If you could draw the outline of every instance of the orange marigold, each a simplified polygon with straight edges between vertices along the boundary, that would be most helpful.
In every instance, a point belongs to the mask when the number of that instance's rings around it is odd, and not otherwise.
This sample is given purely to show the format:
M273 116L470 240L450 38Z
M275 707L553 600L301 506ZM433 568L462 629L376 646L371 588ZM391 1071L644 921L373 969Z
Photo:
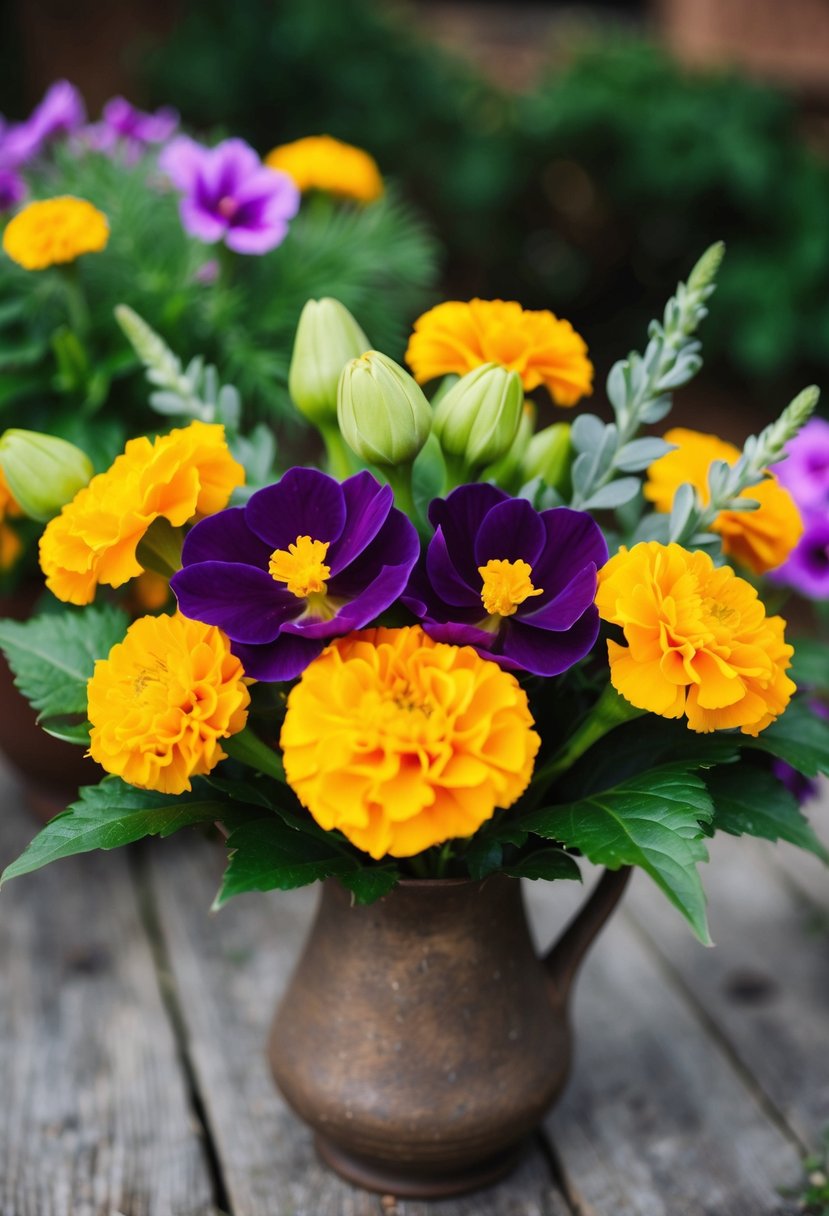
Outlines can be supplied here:
M232 655L227 637L219 629L177 615L144 616L129 626L123 642L114 645L106 659L98 660L88 686L88 713L91 724L89 755L109 772L138 787L175 795L191 788L191 777L210 772L225 755L219 741L244 729L250 697L240 661Z
M380 628L354 633L333 643L309 665L290 694L281 739L287 779L302 803L325 830L338 829L356 846L378 859L384 856L412 856L433 845L472 834L499 808L509 807L527 789L540 741L534 729L526 695L514 677L472 650L433 641L417 626L396 629Z
M520 374L526 392L544 384L556 405L571 406L592 392L593 367L587 355L587 345L568 321L559 319L550 311L524 310L518 302L488 301L475 298L468 302L450 301L439 304L418 318L405 356L419 383L451 373L462 375L484 363L493 362Z
M743 512L721 511L712 529L721 535L724 553L759 575L782 564L796 547L803 532L803 523L793 497L770 473L766 480L743 491L741 497L759 502L758 508ZM697 490L704 504L708 502L708 472L713 461L723 460L733 465L740 456L739 448L714 436L683 428L672 428L663 437L676 448L654 462L649 468L644 493L659 512L670 512L677 488L684 483L691 483Z
M70 196L62 196L30 203L8 222L3 235L3 248L10 258L27 270L41 270L56 264L68 263L85 253L101 251L106 247L109 236L109 226L106 216L86 200Z
M596 604L603 619L622 628L627 646L607 642L612 686L634 706L671 719L687 715L689 729L702 732L739 727L743 733L755 736L784 711L796 687L786 674L794 649L784 641L785 620L777 616L768 617L755 589L727 566L715 567L709 555L701 551L689 552L678 545L644 541L629 550L623 547L600 571Z
M384 191L383 180L375 160L363 149L326 135L306 137L274 148L265 159L265 164L270 168L286 172L302 192L315 189L363 203L371 202L381 197Z
M196 517L211 514L225 507L234 488L244 483L244 470L229 454L222 425L195 422L152 441L143 436L129 441L108 471L94 477L45 529L40 541L40 562L48 586L59 599L80 605L93 601L98 583L117 587L142 573L135 549L152 523L164 517L173 527L179 527Z
M22 516L22 511L12 495L5 478L2 468L0 468L0 571L8 570L14 565L21 553L23 547L22 542L16 531L7 524L7 518Z

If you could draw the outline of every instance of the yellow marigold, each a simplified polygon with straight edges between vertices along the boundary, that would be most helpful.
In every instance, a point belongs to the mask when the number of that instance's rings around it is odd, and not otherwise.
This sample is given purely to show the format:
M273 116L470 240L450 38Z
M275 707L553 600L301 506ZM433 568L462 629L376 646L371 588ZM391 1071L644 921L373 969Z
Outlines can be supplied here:
M622 627L627 646L607 642L612 684L632 705L671 719L687 715L689 729L702 732L739 727L743 733L755 736L784 711L796 687L786 674L794 649L784 641L784 619L767 616L755 589L726 566L717 568L703 551L689 552L678 545L648 542L621 549L600 571L596 602L602 619Z
M53 265L72 262L82 254L103 250L108 242L109 228L106 216L88 201L71 196L61 196L31 203L20 211L7 225L3 235L3 248L10 258L27 270L41 270Z
M14 565L23 550L22 542L16 531L7 524L6 519L21 516L22 511L12 495L5 478L2 468L0 468L0 571L8 570Z
M264 160L268 167L288 173L302 192L316 189L363 203L373 202L384 193L383 180L375 160L364 150L326 135L306 137L274 148Z
M803 532L802 519L793 498L770 473L766 480L743 491L741 497L758 502L760 507L745 512L727 511L721 512L712 528L722 536L723 552L756 573L761 574L782 564L795 548ZM698 491L704 504L708 502L708 472L713 461L723 460L733 465L740 456L739 448L714 436L683 428L672 428L663 437L676 448L653 463L649 468L644 493L659 512L670 512L677 488L684 483L691 483Z
M229 454L222 425L195 422L152 441L143 436L129 441L108 471L94 477L45 529L40 542L40 562L48 586L59 599L80 605L93 601L98 583L118 587L143 572L135 549L151 524L161 517L177 528L196 517L211 514L225 507L234 488L244 483L244 470Z
M405 354L416 380L421 383L451 373L462 375L484 363L493 362L520 374L526 392L544 384L556 405L571 406L592 392L593 366L587 356L587 345L568 321L559 319L550 311L524 310L518 302L476 299L467 302L449 301L440 304L418 317Z
M514 677L469 649L432 641L418 625L399 629L380 628L354 633L333 643L308 666L289 696L281 738L286 775L297 796L324 829L340 829L353 844L377 859L387 855L406 857L450 839L472 835L498 808L510 807L528 786L539 744L525 694Z
M129 626L123 642L114 645L106 659L98 660L88 686L88 713L91 726L89 754L107 771L138 787L175 795L191 788L191 777L210 772L225 755L219 741L244 729L250 697L240 661L232 655L228 639L219 629L177 615L144 616Z

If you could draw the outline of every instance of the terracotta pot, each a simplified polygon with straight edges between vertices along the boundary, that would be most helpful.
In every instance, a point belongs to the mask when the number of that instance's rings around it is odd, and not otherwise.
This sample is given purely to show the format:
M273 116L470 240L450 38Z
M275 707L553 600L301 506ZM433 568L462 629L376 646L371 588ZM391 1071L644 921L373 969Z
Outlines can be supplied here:
M82 747L61 741L45 733L37 723L35 712L14 685L12 676L4 657L0 653L0 751L23 781L26 800L33 813L44 822L60 812L75 799L80 785L97 784L103 775L102 770L85 755ZM26 585L10 596L0 597L0 616L24 621L29 616L42 589L39 585Z
M546 956L538 958L531 942L519 881L499 874L480 882L462 880L408 881L371 906L352 905L350 893L334 880L324 882L317 915L303 954L273 1023L268 1053L276 1082L292 1108L315 1132L318 1152L340 1175L369 1189L400 1196L428 1198L461 1193L490 1183L512 1169L526 1140L563 1089L571 1061L571 1035L567 1012L569 994L581 959L621 896L629 871L606 872L584 907Z

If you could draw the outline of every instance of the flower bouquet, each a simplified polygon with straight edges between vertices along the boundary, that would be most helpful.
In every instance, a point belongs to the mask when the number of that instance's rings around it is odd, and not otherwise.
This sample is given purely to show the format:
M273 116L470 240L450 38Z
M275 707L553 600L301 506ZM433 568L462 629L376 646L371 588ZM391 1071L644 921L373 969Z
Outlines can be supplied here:
M451 1193L497 1176L564 1084L569 1056L567 995L583 953L618 899L631 866L645 870L704 943L709 941L699 866L714 831L784 840L829 859L773 763L781 761L810 778L829 769L829 728L791 679L794 652L781 617L768 614L756 582L795 548L803 527L792 498L770 470L813 413L818 392L808 388L740 453L689 431L648 434L701 364L696 334L723 250L707 251L650 330L647 348L612 367L606 384L613 422L586 413L536 429L536 388L566 409L591 391L593 371L584 342L566 321L503 301L444 302L417 320L406 356L414 375L368 345L356 322L334 301L308 302L298 325L290 374L293 402L324 434L333 473L299 466L251 493L217 423L197 419L154 440L139 438L52 517L39 543L47 587L68 606L21 624L0 622L0 644L46 730L86 747L108 775L44 828L5 873L4 881L64 856L199 824L220 825L229 856L216 907L237 894L323 881L323 899L310 943L275 1021L270 1055L278 1082L336 1169L367 1185L401 1194ZM585 861L607 869L583 911L544 960L530 947L517 879L577 880ZM167 577L177 605L132 621L107 595L149 569ZM430 402L419 386L440 380Z

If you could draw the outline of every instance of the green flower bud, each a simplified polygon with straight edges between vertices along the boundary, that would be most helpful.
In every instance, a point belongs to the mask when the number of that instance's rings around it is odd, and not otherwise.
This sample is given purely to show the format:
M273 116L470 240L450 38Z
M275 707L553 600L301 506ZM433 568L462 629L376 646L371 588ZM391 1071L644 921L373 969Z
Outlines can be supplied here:
M341 432L347 444L362 459L377 466L392 467L412 462L424 445L431 431L432 415L430 405L422 391L411 376L388 356L376 351L369 351L345 365L339 381L337 414Z
M52 435L20 429L7 429L0 439L0 464L12 495L26 515L35 520L46 522L55 516L89 481L93 473L92 463L83 451L67 441Z
M289 374L289 393L297 409L316 426L335 423L337 414L337 390L340 375L345 364L369 350L370 342L349 311L336 299L324 298L320 300L308 300L301 313L296 332Z
M521 420L524 398L520 375L493 363L487 363L464 375L441 399L435 412L434 428L446 455L460 460L470 470L496 461L506 454L515 440Z
M524 483L540 476L546 484L559 489L565 484L572 458L569 423L561 422L552 425L538 432L531 438L521 464L522 476Z
M516 492L526 479L521 476L522 461L534 431L536 416L535 405L529 400L525 400L516 437L508 451L497 461L485 467L480 474L480 481L490 481L511 493Z

